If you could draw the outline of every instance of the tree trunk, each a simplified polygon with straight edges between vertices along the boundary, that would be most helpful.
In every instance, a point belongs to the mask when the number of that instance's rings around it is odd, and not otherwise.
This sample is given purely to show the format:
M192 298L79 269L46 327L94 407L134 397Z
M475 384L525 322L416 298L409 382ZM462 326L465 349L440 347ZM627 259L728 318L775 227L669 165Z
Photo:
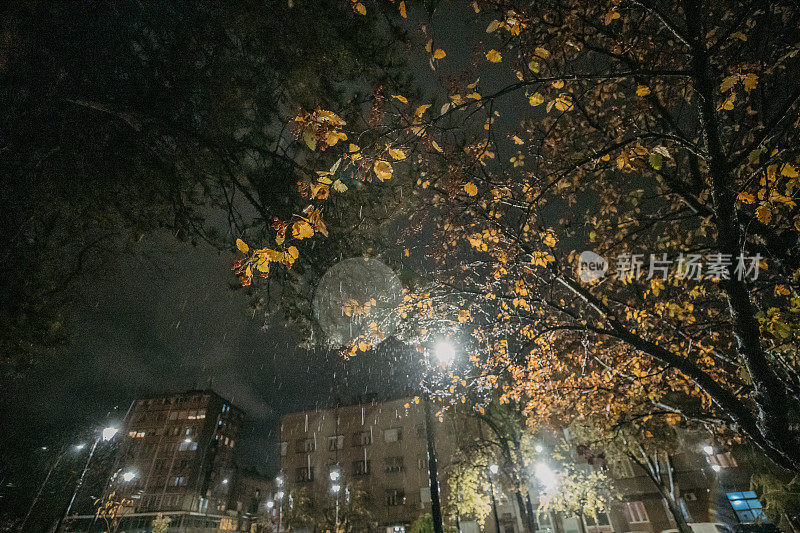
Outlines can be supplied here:
M757 407L757 428L764 441L761 445L772 459L777 453L783 460L777 463L800 472L800 447L790 432L787 407L791 405L797 408L798 399L787 396L786 386L770 366L762 345L759 325L746 280L740 279L734 270L735 258L742 252L744 240L735 207L736 198L731 167L723 147L716 105L718 83L713 71L705 42L705 31L702 25L703 9L698 0L685 0L683 4L690 41L692 77L694 89L697 95L704 144L708 155L708 164L717 236L717 248L720 253L729 255L733 260L728 269L729 279L720 283L726 293L732 320L732 330L737 343L737 350L752 380L753 388L752 397Z

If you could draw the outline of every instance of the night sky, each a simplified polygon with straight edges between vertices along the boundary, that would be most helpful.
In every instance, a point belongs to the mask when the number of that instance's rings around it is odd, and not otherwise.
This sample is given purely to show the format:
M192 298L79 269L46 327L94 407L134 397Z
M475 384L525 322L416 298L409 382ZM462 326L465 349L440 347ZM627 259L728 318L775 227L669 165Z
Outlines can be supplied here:
M0 382L0 403L4 432L15 436L4 440L4 455L10 462L41 446L77 441L87 428L105 423L107 413L118 405L120 419L132 400L141 395L211 386L246 411L249 420L240 447L242 465L269 473L275 470L277 433L280 415L355 394L404 390L411 382L402 346L383 346L376 352L345 361L335 353L299 349L291 331L276 317L265 325L264 315L249 308L245 292L230 289L235 280L230 271L232 256L204 246L195 247L177 242L168 235L150 237L134 254L121 256L107 271L83 285L74 307L71 321L72 343L66 352L52 361L44 361L15 379L5 375Z

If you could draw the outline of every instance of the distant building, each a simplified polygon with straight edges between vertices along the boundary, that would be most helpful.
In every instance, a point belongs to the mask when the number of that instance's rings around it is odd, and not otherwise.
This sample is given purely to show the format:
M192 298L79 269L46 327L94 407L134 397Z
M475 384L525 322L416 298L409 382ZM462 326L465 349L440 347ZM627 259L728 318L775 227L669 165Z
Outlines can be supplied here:
M330 506L336 497L332 490L331 471L336 470L341 474L340 486L358 482L368 494L367 504L372 517L371 531L401 532L422 513L430 512L431 504L425 420L422 404L410 398L382 401L368 400L326 409L294 413L283 416L280 433L280 464L286 488L281 506L291 505L287 497L303 490L318 505ZM443 475L455 451L457 433L453 417L445 416L441 422L434 422L441 500L446 501L447 490Z
M678 447L670 456L673 477L679 496L679 503L684 518L689 522L718 522L732 526L767 521L756 493L750 490L750 477L752 472L744 447L722 448L714 444L710 435L702 431L684 431L677 429ZM616 487L622 494L622 500L613 503L608 513L601 513L597 520L587 517L585 533L639 532L654 533L676 528L676 523L665 502L644 470L628 459L608 464L600 450L589 453L588 461L592 466L607 470ZM563 520L563 533L576 533L580 531L576 516ZM670 474L667 465L662 463L662 476L666 480Z
M244 419L242 411L212 390L192 390L181 393L143 398L134 402L122 433L123 440L115 468L105 494L113 494L116 501L125 499L127 504L122 511L125 531L145 531L159 512L171 517L174 525L185 531L234 530L238 528L238 514L235 509L230 509L236 472L234 459L238 436ZM87 522L101 526L93 517L79 517L66 527L71 531L94 531L95 526L85 527Z

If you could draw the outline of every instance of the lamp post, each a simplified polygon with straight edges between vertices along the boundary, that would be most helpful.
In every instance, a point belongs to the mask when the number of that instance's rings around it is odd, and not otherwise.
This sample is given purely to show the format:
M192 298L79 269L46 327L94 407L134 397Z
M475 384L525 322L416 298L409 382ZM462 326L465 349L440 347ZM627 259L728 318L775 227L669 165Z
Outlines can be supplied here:
M63 525L64 520L68 517L78 492L82 485L90 465L92 459L98 445L102 441L109 441L120 431L114 427L105 427L95 440L92 446L84 467L72 494L68 505L64 513L60 518L55 527L54 532L58 533Z
M341 486L339 481L341 476L340 472L337 467L330 471L329 477L332 483L331 489L335 496L335 532L338 533L339 521L339 493L341 489Z
M278 500L278 520L277 533L280 533L281 529L282 521L282 503L284 495L283 486L284 480L283 475L278 475L276 478L276 486L278 490L275 495Z
M534 468L534 475L541 486L544 492L552 492L558 487L558 475L544 462L538 462ZM557 517L555 512L551 511L550 514L550 518L554 532L559 533L559 527L557 523ZM583 525L581 517L581 526Z
M495 523L496 533L500 533L500 525L496 501L494 490L494 480L493 475L495 475L499 472L499 468L497 464L491 464L489 468L490 493L492 506Z
M426 372L426 386L423 391L423 401L424 417L429 465L429 475L431 498L431 511L434 533L443 533L443 525L439 493L437 463L435 448L435 440L430 403L429 389L430 379L429 372ZM455 350L452 344L447 340L439 340L434 347L434 355L440 364L446 366L455 358Z

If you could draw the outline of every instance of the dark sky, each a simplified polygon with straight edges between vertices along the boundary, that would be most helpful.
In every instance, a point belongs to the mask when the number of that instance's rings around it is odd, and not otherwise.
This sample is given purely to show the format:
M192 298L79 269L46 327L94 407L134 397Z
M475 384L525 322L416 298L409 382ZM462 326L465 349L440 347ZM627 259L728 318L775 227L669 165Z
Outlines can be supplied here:
M346 362L334 353L298 349L291 331L276 318L265 328L264 316L249 309L245 293L230 289L232 256L206 247L193 248L162 234L139 246L137 255L123 256L108 272L85 284L74 306L71 327L73 341L67 352L51 361L45 361L18 378L2 377L0 398L3 432L15 438L6 440L4 452L7 458L44 444L54 445L62 439L72 440L94 424L102 424L108 411L118 405L122 416L133 398L139 395L211 386L247 412L249 423L241 440L242 464L270 473L275 468L278 420L283 413L306 408L338 396L403 389L409 382L402 346L387 347Z

